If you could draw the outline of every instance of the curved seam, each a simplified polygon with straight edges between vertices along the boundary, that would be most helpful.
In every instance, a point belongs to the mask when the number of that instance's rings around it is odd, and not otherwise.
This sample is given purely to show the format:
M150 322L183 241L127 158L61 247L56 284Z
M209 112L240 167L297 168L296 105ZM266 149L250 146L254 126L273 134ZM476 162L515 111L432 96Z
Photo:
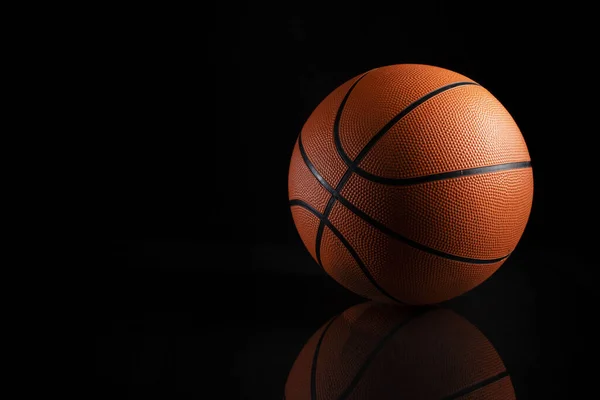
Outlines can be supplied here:
M308 157L300 139L299 144L300 152L304 162L315 177L331 195L328 205L331 203L331 199L338 200L343 205L360 218L382 232L413 247L428 253L444 258L456 261L465 262L475 264L489 264L498 262L509 257L511 253L498 258L490 259L480 259L464 257L444 252L422 244L406 237L394 231L376 220L352 204L335 189L332 188L318 172ZM325 211L323 214L319 214L322 221L328 221ZM318 256L318 264L322 267L321 259ZM324 222L318 226L324 225Z
M345 152L341 143L339 128L341 121L341 115L345 106L346 101L355 85L351 87L339 109L334 123L333 133L337 151L340 156L345 162L348 167L354 170L362 160L381 138L397 123L404 117L423 103L439 94L456 87L468 85L472 85L481 86L475 82L462 81L452 83L441 87L428 93L411 103L398 113L375 134L363 148L353 161Z
M405 303L391 295L377 283L356 251L336 227L320 213L315 209L304 201L296 199L290 200L290 206L299 206L307 210L312 213L323 221L325 226L326 225L348 251L353 258L364 275L368 280L381 294L399 304L405 304Z

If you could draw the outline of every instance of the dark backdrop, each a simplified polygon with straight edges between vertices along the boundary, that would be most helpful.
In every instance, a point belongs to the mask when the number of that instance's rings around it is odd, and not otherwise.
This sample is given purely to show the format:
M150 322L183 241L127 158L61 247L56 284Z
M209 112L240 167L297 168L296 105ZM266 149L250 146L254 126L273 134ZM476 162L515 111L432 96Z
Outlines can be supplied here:
M242 4L205 5L188 10L146 5L130 9L103 10L83 22L82 87L93 96L92 126L101 155L95 213L98 220L101 265L96 272L93 334L96 340L96 393L132 399L156 395L174 398L204 398L205 391L221 391L223 398L279 398L288 369L305 340L332 315L361 300L325 277L303 247L292 223L287 201L287 170L293 145L305 119L326 95L348 79L374 67L405 62L437 65L467 75L491 91L506 107L521 128L532 157L535 185L534 203L528 227L514 255L489 281L453 304L479 323L515 371L514 383L521 398L561 398L590 389L597 370L582 367L596 347L590 319L597 314L595 293L597 228L596 161L596 71L590 11L567 6L522 7L497 4L478 5L346 2L328 8L322 3L299 3L286 5Z

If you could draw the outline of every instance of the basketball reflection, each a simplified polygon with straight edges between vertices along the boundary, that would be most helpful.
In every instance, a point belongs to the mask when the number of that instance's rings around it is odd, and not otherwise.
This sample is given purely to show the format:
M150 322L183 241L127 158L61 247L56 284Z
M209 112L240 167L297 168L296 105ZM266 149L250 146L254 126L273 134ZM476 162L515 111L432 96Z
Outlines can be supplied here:
M346 399L350 400L411 399L515 399L515 393L511 381L502 360L490 342L475 326L451 310L437 307L403 307L370 301L353 306L331 319L312 335L297 357L289 373L285 388L285 400L319 400Z

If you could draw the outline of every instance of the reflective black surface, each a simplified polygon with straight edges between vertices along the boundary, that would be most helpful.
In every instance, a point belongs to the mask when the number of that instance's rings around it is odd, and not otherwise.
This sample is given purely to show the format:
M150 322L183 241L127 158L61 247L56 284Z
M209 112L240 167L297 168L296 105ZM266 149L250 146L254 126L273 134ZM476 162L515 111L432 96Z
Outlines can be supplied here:
M248 249L253 258L238 257L236 261L248 263L235 272L216 273L214 266L203 265L201 251L234 260L236 249L215 245L209 246L190 243L130 242L111 245L103 272L97 275L98 288L95 312L96 368L96 392L102 396L128 398L197 398L280 399L291 367L309 338L330 319L365 300L347 291L322 273L302 249L271 247ZM455 313L478 329L494 347L506 368L518 399L559 398L584 398L595 386L598 351L596 322L598 302L592 291L593 284L578 273L587 269L559 250L528 254L518 250L488 281L468 293L438 306ZM283 272L283 263L296 264Z

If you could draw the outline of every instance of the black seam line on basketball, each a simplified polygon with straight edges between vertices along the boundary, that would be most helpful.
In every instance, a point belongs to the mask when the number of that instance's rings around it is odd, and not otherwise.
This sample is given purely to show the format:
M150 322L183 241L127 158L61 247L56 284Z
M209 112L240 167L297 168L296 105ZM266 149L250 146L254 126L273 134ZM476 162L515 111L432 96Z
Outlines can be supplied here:
M328 201L324 210L324 218L321 220L317 229L315 241L315 254L319 265L323 268L320 251L322 238L324 227L324 221L327 220L335 202L335 197L331 196ZM369 72L366 72L354 82L348 90L341 103L336 114L336 118L334 121L334 141L335 139L335 126L339 124L339 120L341 113L350 94L354 88ZM341 188L349 177L346 172L338 184ZM316 173L320 176L313 165L311 172ZM308 158L303 157L307 165L309 165ZM321 176L320 182L324 181ZM301 134L300 137L300 144L301 142Z
M331 193L335 191L333 187L326 181L316 169L312 163L309 159L302 142L301 135L298 140L298 143L301 156L304 162L310 171L313 175L325 189Z
M407 186L430 182L439 181L462 177L497 172L510 170L527 168L531 167L531 161L524 161L522 162L516 162L500 164L482 167L478 167L423 176L410 178L387 178L375 175L359 168L355 169L356 174L370 181L386 185Z
M342 113L345 107L347 101L351 94L353 90L360 81L360 80L366 76L366 74L358 79L349 89L343 99L338 108L334 122L333 131L335 146L337 151L340 156L348 166L352 164L352 160L348 156L343 149L341 142L339 131L339 127L341 120Z
M405 320L396 325L386 336L382 338L376 346L367 357L354 377L351 382L344 391L338 398L338 400L343 400L350 396L371 363L389 340L401 329L419 317L434 309L436 309L430 306L428 307L419 308Z
M340 196L339 194L346 183L352 175L355 169L361 161L381 137L390 130L392 126L414 109L429 99L443 92L456 87L464 85L479 85L474 82L456 82L437 89L427 94L410 104L393 118L372 138L351 163L348 163L349 158L345 153L341 145L339 130L339 126L345 102L349 97L352 90L360 80L359 78L351 87L340 105L334 122L333 133L336 149L341 158L346 162L348 169L337 184L327 204L323 213L324 217L321 221L317 230L316 239L315 252L319 265L322 265L320 254L320 247L324 226L323 221L327 220L336 200ZM430 250L429 252L436 255L453 260L474 263L491 263L499 261L508 256L493 260L482 260L472 259L455 256L439 251L430 248L413 241L404 238L406 243L410 244L424 251ZM307 156L304 160L307 165L311 162L309 161ZM311 172L319 174L313 166Z
M337 196L350 178L360 162L383 135L402 118L421 104L438 94L458 86L467 85L479 85L474 82L456 82L437 89L427 94L410 104L385 125L367 144L352 162L342 149L339 131L339 126L343 109L345 105L345 101L341 102L334 124L333 131L334 141L336 145L336 149L341 158L346 162L348 168L340 180L335 188L335 194L333 193L328 202L324 211L324 217L327 219L335 203ZM323 225L321 222L317 231L315 252L320 265L320 241L322 237ZM347 100L352 90L360 79L349 89L344 100ZM310 171L318 172L314 168Z
M335 189L331 191L331 196L328 201L324 210L324 217L318 227L316 238L315 252L320 264L320 250L323 230L324 228L323 221L328 220L329 215L335 203L337 196L352 174L353 168L349 167L346 171L338 183ZM344 157L346 153L340 152L341 146L341 141L339 135L339 125L341 120L341 116L346 103L351 93L356 86L367 74L367 72L356 81L348 90L337 111L333 129L333 137L338 154L346 161ZM319 175L317 170L313 167L310 171ZM307 157L305 161L308 165L310 162Z
M355 170L358 165L362 160L381 138L401 119L417 107L438 94L459 86L470 85L479 85L474 82L454 82L456 83L449 84L432 91L411 103L400 112L375 134L359 153L355 159L352 161L342 148L339 130L339 126L341 119L342 109L340 108L333 127L334 133L334 140L336 144L336 149L340 156L351 170Z
M334 189L331 193L331 196L328 201L324 210L323 216L319 224L316 235L315 248L315 253L318 261L322 268L323 267L320 255L321 242L325 224L328 222L328 218L336 199L337 190Z
M339 131L339 126L343 109L345 105L345 101L341 103L337 113L333 129L333 134L337 152L347 165L348 169L342 177L335 188L335 193L339 195L342 189L352 175L355 169L361 161L383 135L389 131L398 121L424 102L437 95L452 88L464 85L479 85L474 82L456 82L439 88L423 96L410 104L393 118L378 132L374 136L359 153L353 162L342 149ZM315 251L319 263L322 267L320 256L320 242L322 238L323 225L321 222L317 230ZM327 219L336 201L336 195L332 193L324 211L324 219ZM360 79L349 89L344 100L350 96L350 93Z
M383 295L399 304L405 304L405 303L397 299L385 291L375 280L368 270L365 265L351 245L347 240L330 221L324 218L324 215L319 212L314 208L302 200L296 199L292 199L290 202L290 206L299 206L309 211L319 218L333 233L349 252L365 276L376 289Z
M505 377L509 376L507 371L503 371L503 372L479 382L475 384L443 398L442 400L451 400L456 399L465 395L473 392L490 384L500 380Z
M311 400L317 400L316 389L316 374L317 362L320 349L322 343L326 333L329 328L333 323L340 315L335 315L337 316L332 317L325 327L317 343L313 357L313 361L311 367L310 386L311 384Z
M292 199L288 202L290 206L298 206L303 208L307 210L313 214L318 218L321 219L323 218L323 214L322 214L317 210L313 207L304 201L299 199Z
M308 158L307 154L304 151L301 140L299 140L299 144L300 150L303 160L311 172L315 177L332 196L328 204L333 204L332 199L336 199L343 205L360 218L382 232L415 248L428 253L444 258L456 261L475 264L489 264L498 262L508 258L510 254L494 259L480 259L463 257L440 251L419 243L404 236L392 230L360 210L341 195L338 190L332 188L323 178L318 172ZM318 257L318 264L322 267L320 257ZM483 168L497 168L500 166L482 167ZM324 220L324 213L320 218ZM319 239L316 243L320 243L321 236ZM467 172L466 175L473 175ZM319 226L323 225L320 222Z
M473 264L490 264L498 262L508 258L510 254L498 258L490 259L482 259L463 257L441 251L422 244L406 237L392 230L383 224L366 214L340 195L339 194L338 199L342 205L343 205L360 218L385 234L393 238L403 242L412 247L417 249L446 259Z
M313 175L325 189L329 192L333 194L335 191L321 175L316 169L312 163L309 159L304 148L301 135L299 135L298 140L299 149L303 160L305 164ZM320 252L320 244L323 232L324 227L323 220L322 215L317 230L315 244L315 254L318 265L323 269ZM331 201L332 197L331 196L326 206L328 206Z

